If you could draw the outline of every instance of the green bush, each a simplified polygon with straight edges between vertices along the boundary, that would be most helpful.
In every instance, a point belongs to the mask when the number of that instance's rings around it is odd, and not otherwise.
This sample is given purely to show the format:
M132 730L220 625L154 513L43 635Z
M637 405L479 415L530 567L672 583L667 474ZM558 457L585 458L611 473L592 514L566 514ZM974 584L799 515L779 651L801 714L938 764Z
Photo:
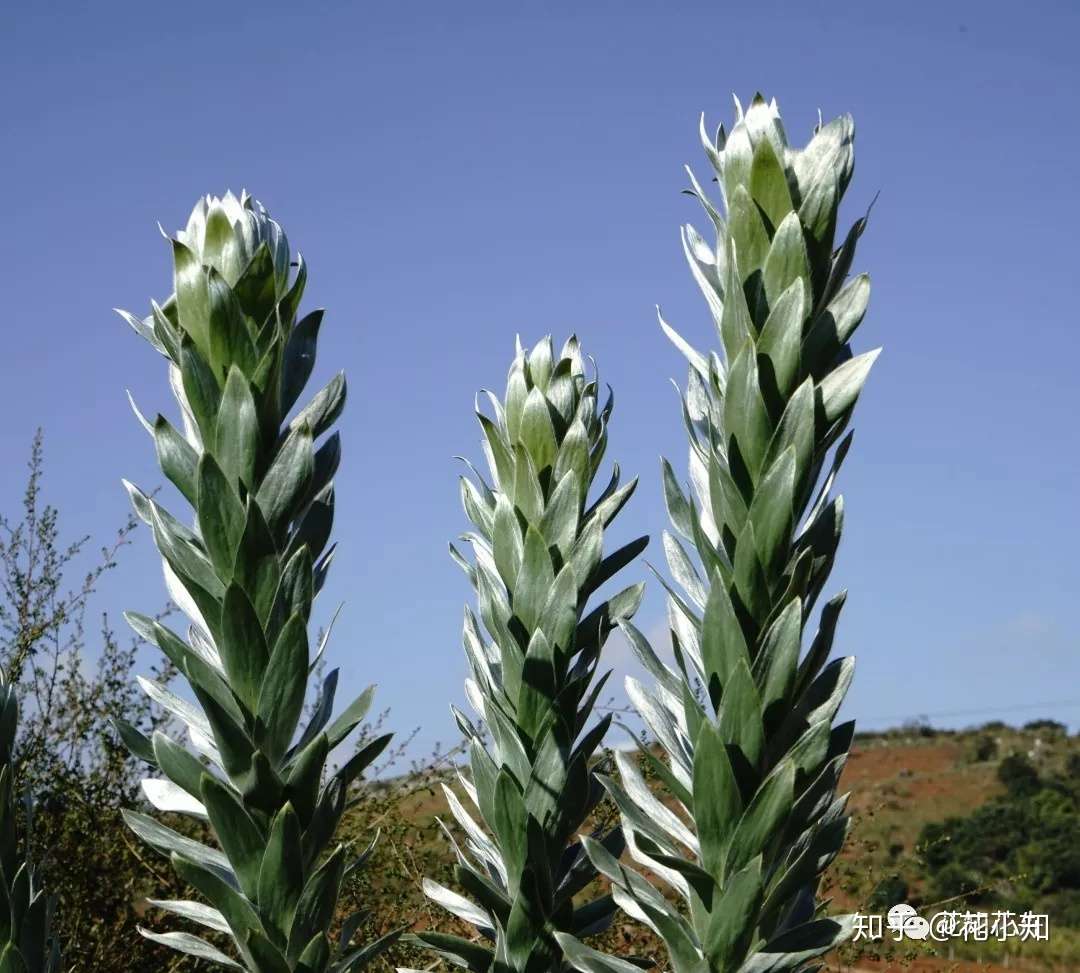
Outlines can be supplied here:
M1032 764L1023 754L1010 754L1001 761L997 770L997 778L1004 786L1008 794L1014 798L1021 798L1030 796L1036 793L1042 786L1037 769Z
M971 749L972 759L976 762L982 763L994 760L997 756L998 752L998 745L994 737L987 735L980 735L975 741Z
M885 913L894 905L907 901L909 894L909 886L899 874L894 874L883 879L876 884L869 897L866 904L866 911L873 913Z
M939 901L957 896L1017 909L1040 901L1058 922L1074 921L1076 894L1080 889L1080 807L1075 790L1058 782L1044 782L1026 758L1017 754L1003 761L999 773L1008 790L1004 796L983 805L969 815L926 825L919 836L918 851L930 877L929 898Z

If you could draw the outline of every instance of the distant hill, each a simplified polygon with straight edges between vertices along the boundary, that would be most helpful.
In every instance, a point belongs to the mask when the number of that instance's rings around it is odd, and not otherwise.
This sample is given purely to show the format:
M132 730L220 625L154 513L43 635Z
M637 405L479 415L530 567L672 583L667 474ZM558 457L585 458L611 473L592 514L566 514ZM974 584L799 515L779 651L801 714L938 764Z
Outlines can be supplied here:
M997 772L1002 760L1014 754L1023 755L1046 781L1065 781L1080 760L1080 736L1069 736L1061 725L1039 720L1023 730L996 723L965 731L940 731L923 725L858 735L841 782L840 793L849 792L854 824L844 852L830 870L823 894L832 897L831 911L886 912L897 889L927 918L941 909L984 911L1009 907L1007 887L1000 905L956 901L939 905L928 900L931 880L917 846L924 825L967 816L981 806L1006 794ZM874 973L1016 973L1076 973L1080 968L1080 929L1068 927L1051 914L1049 942L965 943L958 939L948 944L925 942L850 944L834 958L828 970ZM450 930L447 914L431 910L418 893L419 876L437 871L452 885L450 849L434 818L449 819L440 783L452 781L452 774L430 772L423 776L406 776L386 785L387 800L394 805L394 813L384 815L384 823L396 816L401 823L381 841L385 867L370 870L372 883L393 885L399 898L414 899L418 925ZM604 947L617 951L663 956L649 933L624 918L607 935ZM371 888L377 896L390 890Z

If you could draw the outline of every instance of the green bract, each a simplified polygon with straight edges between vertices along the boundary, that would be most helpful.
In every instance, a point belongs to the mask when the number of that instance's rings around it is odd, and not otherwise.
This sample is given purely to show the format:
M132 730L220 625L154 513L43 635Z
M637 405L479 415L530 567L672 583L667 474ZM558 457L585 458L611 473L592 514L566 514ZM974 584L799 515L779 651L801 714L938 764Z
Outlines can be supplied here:
M604 780L620 811L632 858L686 900L681 913L644 877L599 844L585 840L592 861L612 882L618 904L664 939L674 973L767 973L819 969L814 960L850 934L852 917L824 918L816 894L821 874L840 850L849 822L835 788L853 735L853 723L831 726L852 677L853 659L828 660L844 593L825 602L808 646L803 636L833 563L843 521L842 499L830 491L851 440L843 435L876 352L853 357L848 342L866 311L870 281L847 275L865 219L858 220L837 248L834 240L839 203L852 174L853 122L846 116L818 128L804 150L788 146L776 106L757 96L728 136L702 137L726 205L723 216L692 182L717 232L715 249L689 226L683 231L687 258L715 320L724 355L698 353L666 325L662 326L691 363L683 410L690 441L689 494L665 461L662 470L668 510L677 535L664 536L671 575L669 620L677 667L667 667L631 623L620 623L655 684L627 680L628 693L665 754L663 761L646 749L643 757L668 790L664 803L647 788L635 759L619 754L620 781ZM564 938L574 964L586 972L633 969Z
M36 881L35 870L29 858L28 837L32 812L29 796L23 801L27 832L20 837L13 753L18 722L18 705L14 689L0 672L0 896L0 972L5 973L58 973L61 967L60 946L50 929L55 900L43 892Z
M339 373L301 409L292 411L312 371L322 311L296 319L307 273L299 256L292 276L287 237L257 202L230 196L200 200L185 230L173 240L174 294L145 320L120 312L168 361L171 388L181 409L182 432L161 416L141 420L154 441L162 471L194 509L194 527L189 527L136 487L126 484L139 517L149 525L162 558L169 594L191 621L186 640L145 614L126 616L138 634L157 645L188 680L195 704L141 679L148 694L188 728L185 743L156 732L151 740L126 724L119 728L131 751L157 768L160 776L143 781L146 796L157 808L208 820L221 848L204 847L143 814L128 812L126 821L143 840L171 859L177 873L207 901L154 901L154 905L234 940L236 957L185 931L142 935L197 957L259 973L354 971L391 943L392 937L358 948L350 943L360 919L352 916L334 942L327 935L343 879L360 861L332 841L353 781L386 745L389 735L368 742L332 773L327 757L363 720L371 699L370 689L331 721L338 671L327 676L309 721L301 723L310 674L325 645L312 652L307 630L313 600L323 586L334 549L328 545L335 505L332 481L341 454L338 433L326 435L345 404L345 380Z
M460 781L474 808L468 810L448 787L445 796L466 840L464 850L455 845L457 879L468 898L427 880L424 887L429 897L476 928L487 944L430 932L416 937L451 961L479 973L490 970L547 973L566 966L553 931L589 936L607 927L616 908L608 895L575 907L573 899L596 875L576 836L603 793L591 766L611 716L589 723L594 703L607 677L595 678L603 645L616 623L630 618L640 602L642 585L632 585L587 611L590 596L646 546L643 537L604 557L603 531L633 492L636 480L620 487L617 465L605 489L590 499L590 490L604 454L612 399L599 409L597 382L587 378L577 340L572 336L556 359L549 337L526 354L519 345L502 402L490 394L491 416L478 412L492 484L462 477L462 501L476 531L464 536L474 550L472 562L450 547L477 592L479 619L466 608L463 643L472 673L465 687L480 726L455 709L454 714L468 741L472 773ZM615 856L623 850L622 835L616 830L592 838Z

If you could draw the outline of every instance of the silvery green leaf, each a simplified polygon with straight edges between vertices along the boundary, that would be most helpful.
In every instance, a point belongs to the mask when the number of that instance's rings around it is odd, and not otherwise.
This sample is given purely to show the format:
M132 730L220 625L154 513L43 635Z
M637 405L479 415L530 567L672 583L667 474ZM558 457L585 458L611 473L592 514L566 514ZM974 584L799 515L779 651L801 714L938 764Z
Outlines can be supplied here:
M211 731L205 717L195 706L176 695L156 682L137 675L137 681L147 696L163 708L186 724L195 728L209 736Z
M541 611L554 581L554 571L545 540L538 530L530 526L526 531L523 549L523 558L513 590L513 613L522 623L528 631L532 631L538 622Z
M314 456L311 431L306 425L302 424L291 429L274 462L270 467L256 494L258 504L267 523L273 531L279 531L308 490L314 475Z
M157 933L137 925L138 932L146 939L159 943L179 952L193 956L199 959L238 969L243 969L242 965L216 948L206 941L190 934L179 932Z
M168 370L170 386L180 409L184 433L184 437L195 452L199 455L203 449L202 435L191 406L188 401L183 382L182 373L176 364L170 362Z
M144 319L118 308L113 309L133 330L147 341L160 353L167 356L167 351L154 332L152 320Z
M245 517L244 508L239 497L211 454L207 453L200 457L197 474L197 504L200 533L218 577L231 578L237 548L244 529Z
M207 818L206 808L185 791L171 781L152 778L146 778L141 781L142 790L148 801L160 811L186 814L202 818Z
M838 173L841 188L845 188L851 171L852 144L854 133L854 124L850 115L844 115L820 127L807 147L795 154L793 166L800 192L805 197L813 186L832 173Z
M576 484L588 484L589 458L589 434L580 420L574 419L558 447L558 452L552 472L553 482L557 484L562 483L564 477L570 475Z
M297 430L306 425L312 438L317 438L337 419L344 407L346 395L346 383L344 373L340 371L297 415L290 424L290 429Z
M423 891L427 896L457 917L482 929L494 929L494 923L488 913L464 897L425 877L422 882Z
M173 240L174 288L179 325L191 338L205 358L210 358L210 298L206 273L197 256L179 240Z
M191 725L187 729L189 739L198 754L205 758L214 767L223 770L222 757L210 735L206 734Z
M719 879L723 874L730 838L742 809L742 801L723 737L718 726L705 720L694 744L693 773L693 787L694 817L701 846L701 861L704 868Z
M715 323L718 328L723 315L724 295L725 291L717 276L714 268L709 267L707 271L695 257L691 243L692 236L696 236L696 232L690 226L684 226L682 233L684 254L693 276L706 302Z
M859 394L872 366L880 353L880 348L850 359L837 367L822 379L819 389L825 416L828 421L834 421L846 413L853 405Z
M693 534L692 520L689 502L675 475L669 462L662 458L661 463L663 477L664 495L669 517L673 525L684 537L691 538Z
M647 638L628 620L619 620L619 629L627 640L636 657L642 665L657 681L661 686L674 693L679 687L679 680L677 675L661 661L652 648Z
M794 522L794 511L797 458L794 446L788 446L767 470L759 483L749 510L749 522L753 524L756 549L766 576L775 576L788 560Z
M306 882L301 843L301 826L291 803L287 803L274 815L268 835L264 840L258 874L256 898L271 927L282 937L288 937L298 902Z
M556 938L563 951L566 958L580 973L640 973L640 967L614 956L608 955L586 946L573 936L566 933L555 933Z
M230 786L206 774L202 784L203 801L216 835L224 850L245 895L254 902L258 902L258 878L266 837L263 829L252 818L243 804L241 796ZM174 849L183 853L183 849Z
M294 613L283 627L270 655L258 694L255 710L256 719L265 729L259 742L268 756L274 760L284 753L293 736L304 705L309 660L306 628L300 615Z
M831 598L823 607L818 630L805 657L799 666L795 694L800 696L824 665L830 652L840 614L846 601L846 590Z
M492 965L493 954L491 950L470 940L453 935L431 932L422 932L408 937L409 940L427 946L451 962L475 973L485 973ZM398 973L425 973L414 969L397 967Z
M762 755L765 739L759 695L749 668L748 660L742 658L730 671L724 685L719 714L719 728L721 737L727 742L729 757L738 758L751 768L757 769Z
M626 794L633 802L640 809L671 838L677 841L696 855L699 853L698 839L678 816L659 800L647 786L632 758L624 751L619 750L615 755L621 782Z
M772 725L778 719L772 709L774 704L778 707L789 699L795 682L801 643L802 611L802 601L797 597L790 601L763 636L761 648L754 662L755 681L761 688L761 701L763 717Z
M751 273L759 274L749 255L743 258L733 237L729 236L725 243L727 271L726 286L726 299L719 329L727 363L731 364L747 341L752 340L757 331L747 299L744 287L744 277Z
M541 532L551 545L557 549L564 560L570 556L577 540L582 497L581 493L585 475L583 471L570 469L563 473L551 494L539 526Z
M492 553L500 576L505 584L512 585L515 581L521 566L523 555L523 541L521 528L512 504L505 495L499 494L495 504L494 516L490 521L490 535L492 539Z
M756 477L767 450L772 431L772 426L765 403L762 397L755 348L748 341L739 352L732 363L728 378L727 392L724 398L723 418L725 430L737 446L739 457L752 477Z
M663 746L673 763L681 767L689 775L694 761L692 744L679 729L677 721L672 714L657 703L656 698L645 689L640 682L632 677L627 676L625 682L626 692L638 713Z
M529 524L537 524L541 521L545 505L538 470L528 450L519 443L513 450L513 472L510 482L513 502Z
M527 396L522 415L519 441L524 445L536 469L540 471L551 465L556 457L558 448L551 420L548 401L539 387L534 387Z
M731 840L726 866L729 871L737 871L741 869L757 856L771 852L771 845L785 825L793 804L795 773L794 765L788 760L783 760L767 777L739 819Z
M762 275L764 291L770 307L775 306L782 294L793 282L800 280L809 287L811 283L810 266L802 226L797 214L792 211L779 224L771 242L769 251L762 269Z
M870 282L868 274L859 274L844 285L823 311L818 314L804 340L804 354L816 369L827 364L827 355L835 356L852 335L865 316L870 294Z
M324 311L315 310L300 320L290 334L285 350L281 396L281 410L286 413L291 409L299 397L310 376L314 365L318 334L320 329Z
M163 417L159 415L154 421L153 432L158 463L165 475L190 503L195 504L197 453L182 435Z
M709 917L702 945L711 969L734 969L745 955L755 936L755 922L762 899L762 857L757 856L731 875L724 887L722 905L714 906Z
M486 534L491 535L493 531L493 513L490 507L486 505L476 486L466 477L459 477L462 505L471 522Z
M497 870L505 883L507 878L501 855L491 840L469 814L451 789L444 784L443 791L452 815L465 832L469 842L470 849L473 854Z
M776 148L765 138L755 144L751 165L750 177L748 186L749 196L774 228L778 228L794 207L786 174ZM740 185L736 192L744 188Z
M710 589L702 621L701 632L701 654L706 674L710 687L714 676L722 687L731 671L740 661L749 660L749 648L728 592L723 584L713 583Z
M804 324L807 312L806 284L801 278L792 282L771 307L769 315L762 328L758 343L758 351L768 357L771 366L773 386L781 401L788 398L798 377L801 362L800 355L803 342Z
M793 928L765 945L762 949L751 956L739 969L739 973L782 973L799 969L809 960L821 955L850 938L855 933L855 915L849 915L816 920Z
M692 369L707 379L709 372L708 364L706 358L690 346L665 320L662 315L658 306L657 315L659 323L664 333L675 346L687 359Z
M689 166L684 166L684 170L687 174L691 187L690 191L698 200L709 217L716 232L721 235L725 229L725 221L723 217L713 204L707 192L700 183ZM707 246L702 239L703 248Z
M130 811L124 809L123 816L128 826L147 843L166 856L176 852L212 870L228 881L233 881L233 873L228 860L222 852L205 846L181 835L145 815Z
M199 902L191 900L164 900L149 898L146 903L154 908L163 910L200 924L217 932L228 933L230 927L218 910Z
M248 489L252 488L256 463L259 438L257 409L251 389L243 373L234 365L229 368L214 428L213 443L216 458L223 471L231 482L242 484ZM198 498L190 498L194 504Z
M138 407L130 391L126 389L126 393L129 404L138 421L152 438L154 435L154 424L150 422Z

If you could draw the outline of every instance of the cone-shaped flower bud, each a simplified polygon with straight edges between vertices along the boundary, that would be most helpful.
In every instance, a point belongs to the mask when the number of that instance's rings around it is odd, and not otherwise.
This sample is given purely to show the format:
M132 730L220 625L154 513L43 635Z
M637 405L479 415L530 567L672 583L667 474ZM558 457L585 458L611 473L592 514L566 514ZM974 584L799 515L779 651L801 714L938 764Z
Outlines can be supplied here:
M309 720L302 720L310 673L324 646L314 651L307 635L312 603L324 584L332 556L333 478L341 454L338 433L327 434L345 404L345 381L340 374L300 409L293 411L313 368L321 311L296 319L305 278L302 262L292 278L285 234L257 202L230 196L199 200L185 230L173 242L175 293L146 319L123 316L168 359L171 386L183 418L183 433L162 416L141 420L153 439L161 469L193 509L194 528L133 485L127 484L137 514L149 525L162 558L168 592L190 621L185 639L148 615L127 614L137 634L157 645L187 679L195 704L141 679L148 694L187 728L186 741L157 733L150 739L126 724L119 729L131 750L158 770L144 782L145 795L155 807L208 820L220 847L203 847L142 813L126 815L132 830L171 861L178 874L204 896L205 902L155 901L155 906L232 937L236 957L188 932L141 932L149 938L194 956L260 973L351 973L388 946L393 937L365 947L351 944L359 919L348 920L344 935L331 940L328 931L344 877L357 863L333 838L354 781L385 746L389 735L370 741L332 773L328 755L362 722L371 700L370 689L331 721L338 670L327 676Z
M465 611L464 646L471 671L465 690L479 724L455 709L454 714L468 742L472 773L460 779L471 809L447 787L448 805L466 837L465 848L457 848L456 876L466 896L425 880L428 897L477 928L483 943L431 932L418 935L418 940L477 973L495 970L546 973L566 966L553 932L566 931L584 937L603 930L611 921L615 905L608 896L575 905L574 898L596 875L576 837L604 793L595 776L595 756L611 718L590 719L607 674L597 677L602 648L614 625L633 616L643 589L637 583L590 607L592 595L645 547L644 537L604 556L603 531L633 492L636 480L620 487L617 465L604 489L593 496L592 486L604 455L612 398L599 407L597 381L588 379L576 338L569 339L557 359L547 338L526 354L520 347L510 371L504 400L489 395L491 415L478 411L491 480L461 478L463 506L475 529L465 536L474 553L471 561L450 547L476 591L479 615ZM592 838L616 857L623 848L618 830Z
M665 460L661 474L674 533L663 538L671 576L669 619L676 666L664 664L633 625L621 623L654 685L627 679L628 694L665 753L663 761L646 749L642 757L666 787L670 801L660 801L645 784L637 760L619 754L620 780L604 782L619 806L631 856L651 877L632 871L600 845L586 842L593 863L612 880L617 902L664 939L674 973L755 973L817 969L813 961L851 933L851 917L824 918L816 895L822 873L840 850L848 827L844 798L835 794L854 724L831 725L852 677L853 659L828 660L844 593L824 604L812 639L803 638L835 558L843 517L842 499L830 492L851 440L843 435L876 352L853 356L848 344L866 309L870 285L866 276L848 277L864 218L835 246L837 211L852 174L853 124L848 116L820 126L803 150L788 145L776 106L758 96L728 136L702 137L726 206L722 214L690 176L718 236L714 247L688 225L684 230L685 253L716 324L723 355L698 353L664 323L663 327L691 363L683 411L690 442L689 493ZM563 943L576 966L589 973L633 970L568 939ZM658 878L686 900L687 910L677 911L650 882Z
M280 295L287 289L290 275L290 254L288 241L280 225L271 218L263 206L244 192L239 199L229 191L224 197L206 196L195 205L185 229L176 233L176 242L189 250L201 265L214 268L231 287L235 286L261 246L265 243L276 291ZM264 265L258 269L264 280L269 278Z
M15 781L14 749L18 720L18 704L14 688L0 672L0 896L0 970L16 973L57 973L61 968L60 946L51 929L55 900L41 889L29 856L29 839L33 808L29 794L24 798L20 810Z

